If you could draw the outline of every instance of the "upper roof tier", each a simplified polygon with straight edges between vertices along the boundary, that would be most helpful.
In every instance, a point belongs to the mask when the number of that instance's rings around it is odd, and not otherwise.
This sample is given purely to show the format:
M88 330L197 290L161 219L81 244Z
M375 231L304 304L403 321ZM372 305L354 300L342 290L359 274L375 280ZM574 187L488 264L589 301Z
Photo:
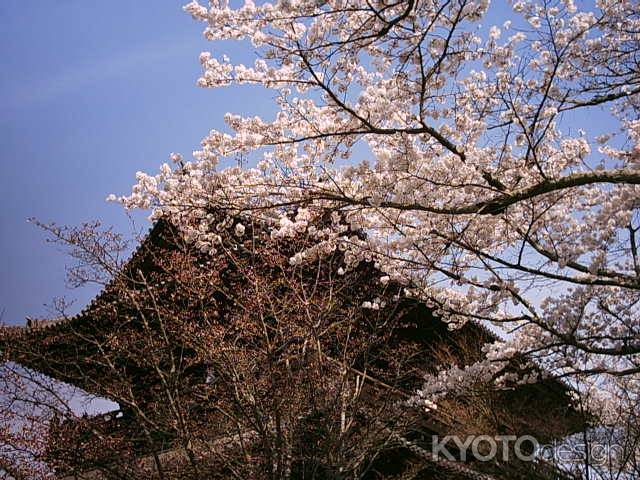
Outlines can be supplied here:
M132 404L150 406L159 401L164 371L178 371L182 398L190 398L190 389L207 384L211 371L210 349L230 348L246 340L252 342L261 334L237 319L239 312L251 303L252 290L244 287L261 271L259 279L269 285L271 308L279 309L278 303L297 296L291 279L298 281L311 296L310 302L323 306L318 320L343 324L346 315L352 324L346 338L358 340L357 332L385 348L379 351L367 345L363 351L369 363L366 367L369 377L413 392L420 387L425 373L434 372L441 361L434 353L434 345L444 345L453 362L462 363L480 358L482 345L495 339L494 334L472 321L457 330L450 330L421 302L399 296L401 286L374 281L381 275L372 263L365 263L344 275L334 275L342 261L338 250L320 262L303 267L290 265L287 258L300 246L289 240L281 243L271 241L262 227L249 226L241 239L234 233L233 222L220 233L223 239L219 254L212 256L202 253L186 242L168 222L158 221L122 269L93 301L78 315L47 320L28 320L26 327L5 327L0 334L0 348L5 358L96 395L121 403L123 398ZM524 407L557 411L557 418L568 417L562 430L572 430L567 389L559 382L548 380L537 385L522 387L509 394ZM290 338L278 353L296 355L303 351L305 329L296 327L295 320L289 328ZM388 300L381 312L361 312L362 301L374 296ZM394 351L412 352L409 367L399 373L394 367ZM519 420L530 431L542 430L544 422L530 411ZM374 322L372 317L386 315L394 321ZM334 337L328 336L324 351L331 352ZM363 361L354 348L353 366ZM276 318L263 318L267 330ZM296 305L283 306L295 315Z

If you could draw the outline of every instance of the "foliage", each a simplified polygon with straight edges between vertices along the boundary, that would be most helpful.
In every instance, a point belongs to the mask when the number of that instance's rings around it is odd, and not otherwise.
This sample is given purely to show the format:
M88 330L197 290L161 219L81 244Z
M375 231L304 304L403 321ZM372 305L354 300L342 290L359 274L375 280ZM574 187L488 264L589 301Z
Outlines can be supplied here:
M156 177L140 173L132 194L119 200L127 207L152 208L154 218L169 217L202 251L215 251L218 241L209 213L212 207L272 222L272 236L283 239L305 230L316 242L290 256L293 264L307 263L337 249L344 250L344 272L370 259L381 269L381 280L400 282L454 325L473 319L492 323L506 332L505 339L486 347L486 356L477 363L430 376L414 400L427 405L482 378L501 384L504 363L518 357L542 366L551 375L568 380L593 403L588 408L598 415L635 408L640 370L640 262L637 244L639 224L640 98L640 10L633 0L600 0L578 7L573 0L513 0L511 14L492 10L487 0L328 1L283 1L230 7L227 2L189 3L184 9L205 26L204 36L215 43L219 56L204 51L200 56L203 73L197 83L206 89L253 83L274 91L278 111L273 120L225 114L230 133L211 130L190 163L173 154L179 166L164 165ZM235 64L224 53L229 41L252 42L256 58L254 66ZM255 158L256 166L219 168L220 161L233 156ZM314 219L329 215L333 221L324 228L314 228ZM363 230L367 237L352 236L350 230ZM500 23L483 29L483 22Z

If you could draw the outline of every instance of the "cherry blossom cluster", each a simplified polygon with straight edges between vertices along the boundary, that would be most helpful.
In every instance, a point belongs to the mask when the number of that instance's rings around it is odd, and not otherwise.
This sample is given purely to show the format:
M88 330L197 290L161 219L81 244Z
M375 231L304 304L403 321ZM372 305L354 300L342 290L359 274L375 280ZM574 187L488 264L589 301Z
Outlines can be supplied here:
M276 92L274 119L226 114L227 131L210 131L189 162L173 154L174 166L164 164L157 175L139 173L131 195L118 198L128 208L152 209L152 218L167 217L204 251L214 253L220 241L217 211L252 216L272 226L272 236L284 238L305 233L314 244L290 258L292 263L308 262L337 249L344 251L342 274L365 260L376 263L382 281L402 283L407 294L420 298L454 326L472 319L505 331L505 338L496 345L502 356L431 378L417 397L429 403L434 392L464 384L463 377L500 378L497 368L515 355L540 363L557 376L634 376L640 371L640 261L637 250L637 233L640 228L640 74L636 64L640 44L640 13L635 0L597 0L591 9L579 10L575 1L541 2L525 0L512 1L512 12L495 25L483 26L492 7L487 0L421 1L285 0L257 5L249 0L236 9L224 1L190 2L184 9L204 26L204 35L223 52L228 40L248 44L257 54L253 66L238 64L224 54L200 53L200 86L208 88L255 83ZM237 155L257 159L248 166L220 167ZM375 298L361 307L384 308Z

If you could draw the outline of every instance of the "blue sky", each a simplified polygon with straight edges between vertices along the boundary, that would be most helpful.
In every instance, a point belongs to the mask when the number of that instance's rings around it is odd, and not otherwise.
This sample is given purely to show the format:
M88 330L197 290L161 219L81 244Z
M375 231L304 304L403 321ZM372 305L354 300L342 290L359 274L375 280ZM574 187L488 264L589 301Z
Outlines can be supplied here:
M228 111L265 113L270 96L247 95L246 89L203 90L194 85L200 71L198 53L211 47L201 35L202 27L181 10L185 0L58 0L52 1L4 0L0 1L0 52L3 68L0 72L0 138L2 171L0 187L4 207L0 212L0 310L6 323L24 323L24 316L50 316L45 304L60 296L78 300L72 311L81 308L94 294L95 290L73 291L64 287L66 257L62 252L44 243L44 233L26 221L28 217L72 225L95 218L122 231L130 231L130 223L121 206L105 202L108 193L129 193L136 170L155 172L173 151L188 155L211 128L223 128L223 114Z

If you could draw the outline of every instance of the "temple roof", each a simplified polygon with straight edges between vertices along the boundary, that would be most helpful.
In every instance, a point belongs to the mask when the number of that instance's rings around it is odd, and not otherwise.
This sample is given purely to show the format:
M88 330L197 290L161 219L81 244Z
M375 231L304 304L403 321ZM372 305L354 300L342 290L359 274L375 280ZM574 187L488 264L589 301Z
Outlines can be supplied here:
M112 306L118 302L119 291L122 287L122 279L148 264L153 256L160 254L164 250L173 248L166 237L175 234L175 230L164 221L159 221L152 226L126 262L117 278L113 278L78 314L47 319L37 319L26 316L26 324L19 326L0 326L0 354L4 354L8 359L58 380L77 386L89 393L112 399L111 395L92 382L74 375L73 368L69 368L69 359L79 363L97 353L96 346L91 343L104 340L110 332L119 328L118 316L114 314Z
M89 392L109 397L104 391L97 391L85 382L74 381L74 378L55 366L61 360L60 355L64 356L64 346L74 346L65 353L75 357L92 352L90 342L86 342L81 349L82 335L86 331L106 337L111 330L119 328L118 319L114 311L105 312L112 305L118 302L119 290L122 286L121 279L113 278L97 296L76 315L45 319L35 319L28 317L25 326L10 326L0 327L0 352L4 351L9 354L10 359L59 380L77 385ZM176 238L182 238L174 227L161 219L153 225L127 261L121 271L122 277L132 276L136 270L153 269L155 260L176 249ZM430 317L432 325L427 327L430 334L434 327L442 335L457 335L477 337L485 343L498 339L497 335L478 322L470 321L459 331L449 331L445 324L430 314L430 309L417 301L411 301L422 314ZM45 347L40 349L47 361L36 360L29 355L20 353L19 345ZM566 393L567 387L559 381L545 382L546 387L561 395ZM75 331L80 335L68 334Z
M51 318L35 318L28 316L25 317L26 321L24 325L20 325L2 326L0 331L17 335L28 335L37 331L47 330L48 331L78 322L90 321L92 312L101 302L105 301L115 288L114 279L111 280L94 298L77 313L73 315L68 315ZM160 237L163 232L174 231L165 221L160 220L154 223L149 229L137 247L131 254L123 268L124 271L131 270L135 268L144 261L144 257L160 243Z
M150 285L137 282L138 278L148 279L162 300L177 314L189 315L189 303L164 280L167 259L177 258L176 272L188 274L189 268L181 270L180 266L206 265L207 261L194 247L184 243L175 228L161 220L154 225L116 277L77 315L48 319L28 319L24 327L5 327L0 334L0 349L10 360L64 382L75 385L90 393L119 402L119 385L133 389L132 394L148 400L149 410L153 411L158 380L150 367L129 354L129 348L118 343L140 334L147 304L134 308L122 293L140 293L143 303L150 298L144 290ZM422 384L422 364L431 360L426 352L433 341L446 342L455 354L459 342L472 341L479 352L481 345L496 339L496 335L478 323L469 322L460 329L450 330L444 322L434 316L426 305L414 299L399 300L398 313L402 318L386 345L387 351L380 354L381 366L370 364L364 380L372 384L388 382L387 375L410 393ZM509 392L511 403L546 411L560 419L559 432L575 431L577 421L568 401L567 388L556 380L543 380L539 384L522 386ZM176 345L185 352L184 387L188 387L192 375L194 382L205 382L208 367L191 347ZM207 274L200 280L205 287L232 282L230 295L243 295L241 281L229 273L207 267L197 271ZM412 373L402 379L386 366L394 352L404 348L419 352L415 357ZM232 298L224 302L216 298L208 309L214 317L222 318L202 328L213 331L219 323L224 323L224 311L220 312L220 302L225 303L227 314L238 307ZM519 421L520 427L531 432L542 432L547 421L529 410ZM430 413L429 427L436 431L445 431L451 420L443 410ZM358 281L368 282L377 277L375 267L369 263L358 275ZM119 362L119 368L129 377L125 382L105 366L104 355L112 362ZM455 474L460 478L491 478L474 472L461 466ZM202 322L199 313L184 324L188 329ZM182 326L179 322L173 338L180 342ZM353 282L355 277L339 276L339 282ZM167 354L165 346L152 353L161 356ZM274 270L275 280L287 272ZM373 359L377 354L375 349L367 352ZM217 294L205 289L207 298ZM344 294L348 297L351 286L347 285ZM258 268L262 263L261 255L257 255ZM436 364L427 367L435 371ZM311 277L316 277L311 267Z

